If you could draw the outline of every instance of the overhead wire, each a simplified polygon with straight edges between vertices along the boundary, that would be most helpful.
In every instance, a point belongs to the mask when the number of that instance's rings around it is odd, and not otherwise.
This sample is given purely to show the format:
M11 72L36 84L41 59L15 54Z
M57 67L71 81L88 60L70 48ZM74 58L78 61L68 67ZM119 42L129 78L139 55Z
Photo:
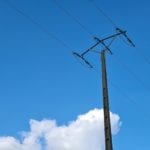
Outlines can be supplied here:
M111 83L111 86L115 88L117 91L118 92L119 90L119 94L121 94L125 99L126 97L126 101L127 100L135 106L134 109L135 107L139 110L141 110L142 109L142 110L143 111L139 111L142 113L146 120L149 120L149 113L145 111L146 110L141 108L141 104L140 106L135 99L130 96L123 90L109 79L108 78L110 85Z
M139 56L149 65L150 65L150 60L146 57L144 53L142 53L142 52L137 46L135 47L134 47L136 51L136 54L137 52ZM131 46L122 36L119 36L119 37L126 45Z
M123 63L119 57L116 56L114 57L118 64L122 66L121 67L124 69L122 70L126 70L138 83L144 88L150 92L150 88L146 86L144 82L135 74L137 73L135 73L124 63Z
M138 48L136 46L136 51L138 52L140 57L149 65L150 65L150 60L146 57L144 53L142 53L142 51Z
M67 15L70 17L83 29L91 36L95 35L87 29L85 25L82 24L79 20L79 19L74 16L65 8L56 0L51 0L55 5ZM96 0L89 0L98 11L100 13L112 24L116 29L117 25L110 16L108 16L104 10L94 1ZM143 55L139 55L144 58L143 59L150 65L150 63L146 57L142 54ZM125 41L122 37L119 36L124 42L125 43L128 45L130 45L129 43Z
M90 0L88 1L92 3L92 4L99 13L105 17L112 26L116 28L117 27L119 27L117 25L110 16L108 16L106 12L94 1L96 0Z
M96 10L107 19L110 24L115 28L118 27L118 26L110 16L94 1L96 0L88 0L93 4L93 8L94 6ZM141 58L149 65L150 65L150 60L144 55L146 54L143 54L141 50L140 50L136 47L134 48L138 51L135 52L138 52ZM120 36L119 36L121 40L122 38L123 42L129 46L130 44Z
M53 33L51 32L40 23L34 19L29 15L23 11L15 5L9 0L3 0L6 4L19 14L23 16L29 21L36 26L38 27L36 28L38 28L43 32L53 39L55 40L64 47L70 51L73 51L73 48L65 42L63 42L65 41L59 38Z
M113 82L109 79L108 80L112 87L113 87L118 91L125 97L129 100L129 102L133 103L131 104L136 104L136 101L128 95L127 96L127 92L126 94L123 90L120 89L122 88L120 88Z
M56 6L68 16L74 20L86 33L87 31L87 34L91 37L92 37L95 35L90 31L89 30L85 25L82 24L84 23L80 23L82 22L69 11L61 5L58 1L59 0L51 0Z
M64 47L68 49L73 51L73 48L62 40L62 39L59 38L48 30L41 24L27 14L20 9L16 7L13 3L8 0L2 0L4 1L13 9L21 15L23 16L38 27L38 28L44 32L52 38L59 42ZM93 34L82 24L81 24L79 20L69 13L69 11L68 11L63 7L55 0L50 0L52 1L62 10L69 16L75 20L73 21L76 21L88 34L92 36ZM115 25L116 27L116 25L112 19L104 12L104 10L97 5L94 0L88 0L90 1L94 4L95 8L97 8L99 11L101 13L106 17L113 26ZM136 48L136 49L138 52L141 58L143 58L146 63L150 65L150 61L148 59L140 50ZM126 44L128 43L124 41Z

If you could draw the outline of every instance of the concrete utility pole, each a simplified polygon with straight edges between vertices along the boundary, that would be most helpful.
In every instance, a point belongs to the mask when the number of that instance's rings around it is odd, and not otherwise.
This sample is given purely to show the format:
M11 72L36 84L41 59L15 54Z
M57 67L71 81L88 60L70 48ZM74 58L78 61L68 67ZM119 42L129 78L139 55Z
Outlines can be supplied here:
M93 38L97 41L97 42L85 51L80 54L76 52L73 52L73 55L77 58L79 59L90 68L94 68L93 67L90 63L85 57L89 52L95 52L99 54L100 54L101 59L102 79L102 83L103 101L104 119L104 124L105 142L105 150L113 150L112 138L111 129L110 115L109 110L109 101L108 94L107 79L106 62L105 57L105 53L108 52L111 54L112 54L111 49L109 48L112 43L116 37L121 36L133 47L135 47L134 43L131 40L127 35L127 32L123 30L119 29L121 28L116 28L116 33L107 37L103 38L104 39L100 39L96 37ZM98 46L99 45L100 45L104 47L102 51L98 52L99 51L94 51L93 49ZM104 43L109 40L111 40L109 44Z
M101 65L102 69L101 67L102 71L102 85L103 99L103 103L104 119L104 125L105 141L105 149L108 150L113 150L112 142L111 127L110 119L109 106L108 88L107 85L107 74L106 65L105 54L106 50L102 50L101 53Z

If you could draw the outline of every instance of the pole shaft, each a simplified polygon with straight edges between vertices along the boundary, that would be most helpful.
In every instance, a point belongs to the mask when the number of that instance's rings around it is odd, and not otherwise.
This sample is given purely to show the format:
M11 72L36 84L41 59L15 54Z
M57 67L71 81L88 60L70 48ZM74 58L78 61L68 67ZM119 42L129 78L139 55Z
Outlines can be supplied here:
M102 73L102 84L103 98L103 102L104 118L104 125L105 141L105 150L113 150L112 142L111 127L110 119L109 106L108 88L107 85L107 77L106 64L105 55L105 51L104 49L101 53L101 57Z

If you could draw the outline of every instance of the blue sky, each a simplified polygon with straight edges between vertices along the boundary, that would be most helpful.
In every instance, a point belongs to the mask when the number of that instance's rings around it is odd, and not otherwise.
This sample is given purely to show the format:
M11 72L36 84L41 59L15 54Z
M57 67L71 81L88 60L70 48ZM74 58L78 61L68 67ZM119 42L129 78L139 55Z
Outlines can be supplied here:
M72 50L79 51L84 50L95 43L92 36L82 28L72 18L68 16L55 5L52 0L28 0L24 1L14 0L10 0L14 5L39 23L52 33L69 45L72 49L68 49L59 42L51 37L30 21L25 17L17 12L8 5L5 0L1 0L0 5L0 17L1 21L0 26L0 69L1 67L0 80L0 135L5 136L9 135L17 137L19 131L28 130L29 126L28 123L31 118L38 120L45 118L56 119L60 125L75 119L78 115L89 111L94 108L102 108L101 80L99 75L100 69L99 55L92 54L87 57L95 66L98 72L84 67L77 62L72 55ZM150 112L149 108L150 88L150 70L149 31L150 2L146 0L140 1L121 1L117 0L113 1L102 1L94 0L114 21L120 27L127 30L130 36L136 45L136 48L129 47L119 39L113 44L112 49L114 55L107 55L107 62L108 75L110 80L109 85L109 90L111 111L118 114L121 118L122 124L121 130L114 138L114 147L116 150L125 149L147 150L150 146L149 141ZM75 1L64 0L58 2L64 7L84 25L87 30L91 32L93 36L104 37L115 32L114 28L106 18L97 11L89 0Z

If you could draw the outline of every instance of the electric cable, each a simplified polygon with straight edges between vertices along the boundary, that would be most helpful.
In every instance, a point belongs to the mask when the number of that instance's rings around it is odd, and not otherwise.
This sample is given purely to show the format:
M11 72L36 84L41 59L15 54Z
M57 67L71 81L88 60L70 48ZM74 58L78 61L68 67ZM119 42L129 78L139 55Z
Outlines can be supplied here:
M48 30L41 24L30 16L31 15L26 14L26 13L16 6L11 2L9 1L11 0L3 0L6 4L19 14L23 16L29 21L36 26L38 27L36 28L38 28L50 37L55 40L62 45L62 46L71 51L73 51L73 48L61 39L56 36L56 35L52 33Z
M116 28L117 26L117 25L111 17L94 1L96 0L89 0L93 5L98 12L105 17L112 26ZM141 58L149 65L150 65L150 60L140 51L142 50L139 50L136 46L136 50L138 50L135 52L138 52ZM131 45L127 42L126 41L122 36L119 36L119 37L126 45L130 46Z
M142 51L138 48L136 46L136 52L138 52L140 57L149 65L150 65L150 60L146 57L144 53L142 53Z
M69 12L71 11L69 11L65 8L56 0L51 0L56 6L68 16L74 20L86 33L87 31L87 35L88 33L90 37L93 37L95 35L90 31L89 30L86 26L82 24L78 18L73 15L71 15L73 14Z
M126 70L130 75L132 75L133 78L139 83L141 83L139 84L147 90L150 91L150 87L149 89L142 80L129 68L126 64L121 61L119 57L116 56L114 57L116 61L117 61L119 65L122 65L120 66L124 69L122 70Z
M127 101L133 104L131 105L137 106L135 107L139 110L141 110L141 105L138 105L138 104L135 99L130 96L123 90L118 86L115 84L109 79L108 78L110 85L111 83L111 86L115 88L117 91L118 92L119 90L119 94L123 96L125 98L127 99L125 100L129 100ZM148 116L149 113L144 110L146 109L142 109L142 111L139 111L142 113L146 120L149 120L149 114Z
M113 27L117 28L118 27L111 17L107 15L105 11L94 1L96 0L90 0L88 1L92 3L92 4L99 13L104 16Z

